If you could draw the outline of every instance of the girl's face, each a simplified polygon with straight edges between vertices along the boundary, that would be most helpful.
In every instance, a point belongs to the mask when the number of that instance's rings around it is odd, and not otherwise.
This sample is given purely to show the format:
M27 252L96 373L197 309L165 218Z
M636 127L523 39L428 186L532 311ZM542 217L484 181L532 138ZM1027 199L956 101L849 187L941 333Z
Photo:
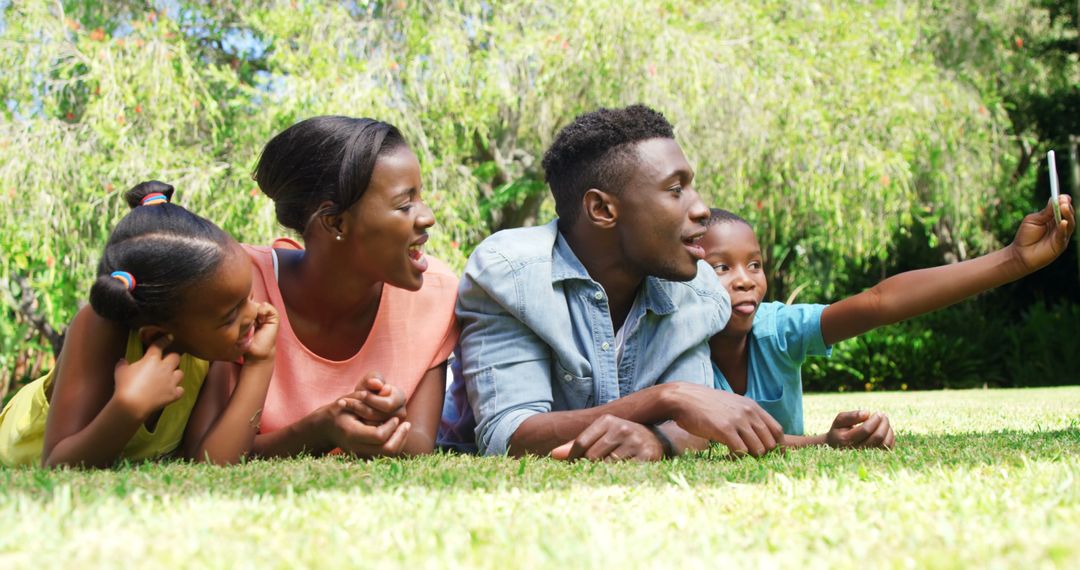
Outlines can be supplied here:
M343 215L345 231L342 251L346 252L347 263L375 279L403 289L414 291L420 289L428 264L423 253L423 245L428 239L427 229L435 224L434 215L421 198L421 178L419 162L410 149L402 146L379 157L373 170L369 186L359 201Z
M701 244L705 250L705 259L714 269L720 281L731 297L732 315L727 327L720 334L727 336L745 335L750 332L756 312L767 291L767 283L763 268L761 249L753 230L746 224L738 221L722 221L711 224Z
M182 304L175 317L161 327L175 338L169 350L186 353L209 361L235 361L246 353L253 337L258 306L252 297L252 268L250 259L237 242L231 240L216 271L206 280L188 288L179 300Z

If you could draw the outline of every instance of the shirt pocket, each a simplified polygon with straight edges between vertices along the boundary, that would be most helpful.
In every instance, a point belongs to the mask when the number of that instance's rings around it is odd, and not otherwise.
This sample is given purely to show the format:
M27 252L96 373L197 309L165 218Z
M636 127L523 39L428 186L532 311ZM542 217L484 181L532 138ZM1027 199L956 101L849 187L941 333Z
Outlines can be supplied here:
M553 411L572 410L587 408L593 406L595 400L594 396L595 386L593 377L576 375L560 364L556 362L553 381Z
M795 426L796 409L793 409L794 404L790 398L785 398L786 387L782 386L777 386L762 397L755 394L754 401L780 424L785 434L801 435L801 426Z

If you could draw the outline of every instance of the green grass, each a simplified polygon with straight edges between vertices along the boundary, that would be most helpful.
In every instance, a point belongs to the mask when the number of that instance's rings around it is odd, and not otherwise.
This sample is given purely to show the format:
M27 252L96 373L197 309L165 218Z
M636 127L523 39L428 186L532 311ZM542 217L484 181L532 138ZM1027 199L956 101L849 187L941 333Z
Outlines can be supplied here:
M886 411L898 429L898 448L895 452L806 449L757 460L727 461L712 453L655 464L565 464L543 459L484 459L447 455L411 460L352 461L339 458L255 461L231 469L168 463L135 465L108 472L0 470L0 567L149 566L270 567L318 566L481 567L779 567L1080 567L1080 387L1049 389L814 395L806 401L808 430L824 429L837 411L861 408Z

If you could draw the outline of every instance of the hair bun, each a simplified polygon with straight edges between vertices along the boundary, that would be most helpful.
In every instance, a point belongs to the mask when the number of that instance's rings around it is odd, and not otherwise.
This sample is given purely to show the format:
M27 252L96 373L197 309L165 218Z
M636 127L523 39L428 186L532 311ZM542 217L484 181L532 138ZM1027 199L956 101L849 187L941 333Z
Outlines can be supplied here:
M144 198L150 194L159 193L164 194L167 199L171 202L174 191L173 186L159 181L147 181L136 185L126 192L124 196L129 207L133 209L141 205Z

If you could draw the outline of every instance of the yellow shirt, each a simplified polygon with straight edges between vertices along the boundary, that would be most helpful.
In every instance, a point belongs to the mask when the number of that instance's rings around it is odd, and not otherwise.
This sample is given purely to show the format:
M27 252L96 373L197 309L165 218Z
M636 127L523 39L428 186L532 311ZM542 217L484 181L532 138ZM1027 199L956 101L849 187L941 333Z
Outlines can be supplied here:
M49 410L49 403L46 396L55 376L55 368L45 376L21 388L8 403L0 414L0 464L8 466L27 465L38 465L41 461L46 420ZM185 389L182 397L164 408L152 433L142 424L124 449L120 457L134 460L151 459L169 454L180 446L188 420L208 371L209 362L184 354L181 358L179 368L184 373L181 385ZM131 364L143 357L144 349L136 331L130 331L125 358Z

